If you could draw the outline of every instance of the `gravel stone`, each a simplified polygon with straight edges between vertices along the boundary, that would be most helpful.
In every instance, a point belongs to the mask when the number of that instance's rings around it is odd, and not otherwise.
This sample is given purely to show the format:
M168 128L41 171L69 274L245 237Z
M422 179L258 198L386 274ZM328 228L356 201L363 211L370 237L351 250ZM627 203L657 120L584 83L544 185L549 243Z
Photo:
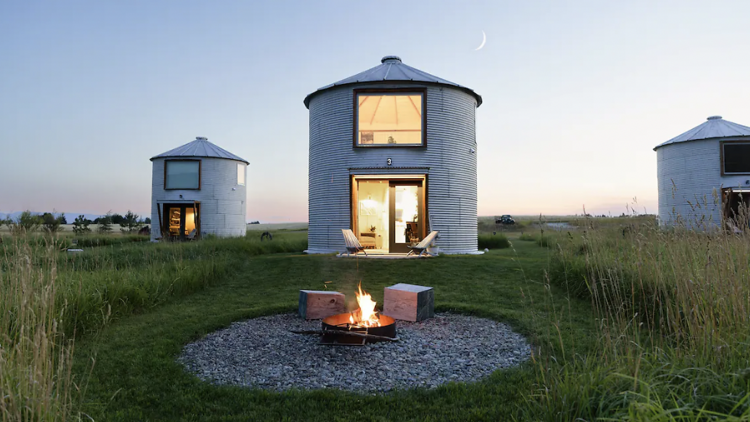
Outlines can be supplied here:
M293 314L274 315L237 322L225 329L213 333L196 342L186 345L178 359L188 371L205 381L220 385L233 385L277 391L296 389L305 390L331 388L363 393L374 393L418 387L433 388L448 382L475 382L499 369L517 365L529 358L531 349L524 337L512 331L507 325L488 319L445 313L418 323L397 321L398 342L383 342L361 346L328 346L319 344L319 336L294 334L289 330L314 330L322 328L320 320L305 321Z

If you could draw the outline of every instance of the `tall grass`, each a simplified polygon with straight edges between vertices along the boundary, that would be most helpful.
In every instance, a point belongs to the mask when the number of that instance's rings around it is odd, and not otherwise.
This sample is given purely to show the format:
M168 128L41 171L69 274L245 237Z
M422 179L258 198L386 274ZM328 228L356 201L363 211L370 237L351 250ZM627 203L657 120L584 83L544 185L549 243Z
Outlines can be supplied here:
M282 252L300 252L307 247L307 234L290 232L279 235L271 242L262 242L254 236L230 239L210 238L196 242L154 244L142 241L143 236L127 236L105 237L90 236L91 243L77 243L85 248L83 253L66 254L70 239L53 236L21 236L5 237L0 248L0 421L61 421L81 418L76 409L80 390L70 375L75 336L97 330L112 320L155 306L172 298L194 292L230 276L244 265L248 256Z
M548 420L593 420L603 418L615 420L710 420L714 418L734 418L750 420L750 299L750 234L747 230L734 234L717 231L703 232L688 230L687 226L662 230L651 220L640 219L631 224L602 226L585 225L579 233L560 234L550 238L555 248L550 267L549 282L562 286L572 295L589 299L599 328L599 342L594 352L581 357L568 349L568 361L538 355L539 393L533 397L536 412ZM559 326L564 322L552 321Z
M43 249L41 259L31 260L32 253L40 253L25 242L14 242L13 252L0 256L0 419L4 421L62 421L75 418L75 406L76 388L71 373L73 341L63 333L67 306L58 298L59 280L57 275L56 248L52 242Z

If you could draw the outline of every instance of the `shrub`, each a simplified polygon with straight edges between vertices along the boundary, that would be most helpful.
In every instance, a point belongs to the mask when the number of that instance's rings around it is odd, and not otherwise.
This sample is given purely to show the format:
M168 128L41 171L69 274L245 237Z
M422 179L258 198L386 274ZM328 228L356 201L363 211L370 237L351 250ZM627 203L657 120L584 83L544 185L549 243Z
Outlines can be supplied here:
M482 234L478 235L478 247L481 251L486 248L489 249L501 249L510 247L510 243L506 236L500 232L496 234Z
M16 221L17 225L25 230L25 232L30 233L34 231L41 225L42 221L40 216L33 214L28 210L22 212L19 216Z
M61 225L66 221L64 213L57 217L54 216L54 214L45 212L41 217L43 231L48 234L54 234L62 230Z
M107 234L111 232L112 230L112 215L109 211L106 215L100 218L98 223L99 225L98 229L97 229L99 233L103 234Z
M119 223L122 233L131 233L138 232L143 223L139 221L139 216L128 209L128 211Z
M84 215L80 215L74 220L73 227L73 232L77 234L86 234L91 232L91 229L89 228L90 220L86 219Z

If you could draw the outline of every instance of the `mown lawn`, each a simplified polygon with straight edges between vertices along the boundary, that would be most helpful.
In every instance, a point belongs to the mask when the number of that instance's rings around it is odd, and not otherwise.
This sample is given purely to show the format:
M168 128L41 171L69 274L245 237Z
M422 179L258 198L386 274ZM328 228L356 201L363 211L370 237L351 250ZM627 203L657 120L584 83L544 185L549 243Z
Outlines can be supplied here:
M198 421L278 420L361 421L413 420L496 420L525 419L524 398L535 393L536 376L532 363L513 369L497 371L489 378L470 384L450 384L434 390L413 390L370 396L328 390L274 393L235 387L219 387L208 384L185 372L175 359L184 345L237 320L296 310L299 289L331 289L345 292L350 299L359 280L380 304L385 286L401 282L434 286L436 309L478 315L509 323L515 330L528 336L533 344L553 347L561 342L587 351L596 332L588 301L569 300L566 292L545 282L544 269L548 267L549 250L530 242L513 241L513 248L494 250L482 256L450 256L421 260L360 260L298 254L279 254L254 256L232 261L237 267L202 290L114 322L96 335L83 336L76 344L76 375L88 379L83 411L98 421L175 420ZM559 330L549 321L558 321Z

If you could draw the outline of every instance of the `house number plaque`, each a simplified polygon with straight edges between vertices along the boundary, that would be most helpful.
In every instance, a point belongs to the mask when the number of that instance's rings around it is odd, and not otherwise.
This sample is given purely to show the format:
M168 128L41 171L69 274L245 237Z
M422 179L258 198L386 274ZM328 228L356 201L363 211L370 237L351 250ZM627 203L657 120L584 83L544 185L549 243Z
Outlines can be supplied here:
M387 165L390 166L392 165L392 160L391 158L387 158Z

